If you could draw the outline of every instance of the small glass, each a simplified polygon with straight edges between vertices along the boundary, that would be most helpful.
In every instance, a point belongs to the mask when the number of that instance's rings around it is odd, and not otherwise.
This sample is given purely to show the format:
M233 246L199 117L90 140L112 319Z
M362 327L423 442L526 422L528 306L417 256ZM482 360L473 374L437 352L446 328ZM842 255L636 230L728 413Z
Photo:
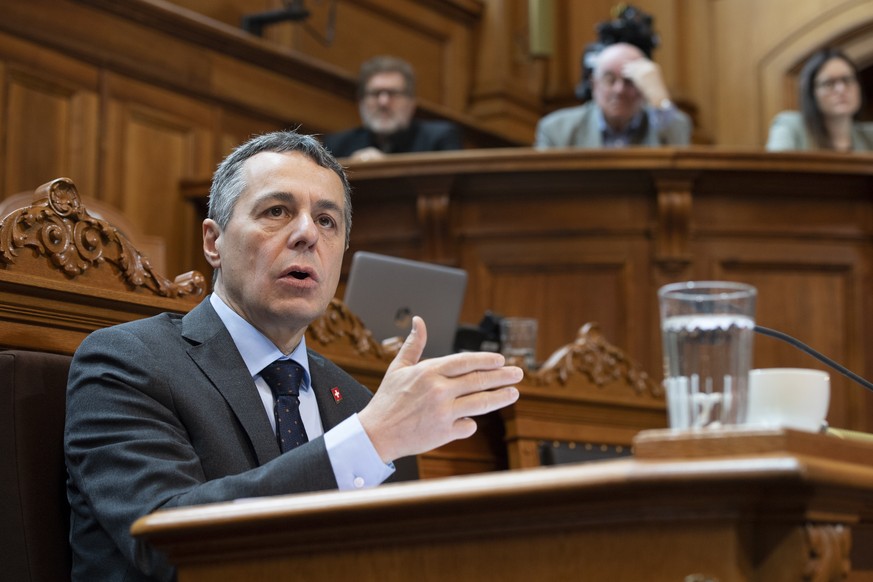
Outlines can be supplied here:
M520 317L506 317L501 320L500 328L501 346L501 353L505 356L507 364L515 365L532 370L536 368L536 350L538 323L536 319Z

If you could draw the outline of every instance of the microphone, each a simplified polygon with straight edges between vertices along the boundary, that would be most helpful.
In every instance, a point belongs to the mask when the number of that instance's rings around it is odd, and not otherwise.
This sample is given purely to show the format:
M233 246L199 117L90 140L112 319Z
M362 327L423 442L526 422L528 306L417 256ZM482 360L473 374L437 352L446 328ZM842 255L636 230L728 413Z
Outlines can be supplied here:
M815 350L802 342L782 332L757 325L755 325L754 331L763 335L779 339L803 351L866 388L873 391L873 384L824 355Z

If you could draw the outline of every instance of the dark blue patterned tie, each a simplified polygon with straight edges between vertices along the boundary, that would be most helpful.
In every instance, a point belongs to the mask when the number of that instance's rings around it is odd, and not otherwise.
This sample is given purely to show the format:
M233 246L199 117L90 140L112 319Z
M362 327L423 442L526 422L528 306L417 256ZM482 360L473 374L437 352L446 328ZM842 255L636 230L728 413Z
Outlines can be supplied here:
M267 366L260 374L270 387L274 396L274 411L276 423L277 440L282 453L286 452L308 441L308 439L299 409L299 387L304 374L302 366L293 360L283 359L274 362Z

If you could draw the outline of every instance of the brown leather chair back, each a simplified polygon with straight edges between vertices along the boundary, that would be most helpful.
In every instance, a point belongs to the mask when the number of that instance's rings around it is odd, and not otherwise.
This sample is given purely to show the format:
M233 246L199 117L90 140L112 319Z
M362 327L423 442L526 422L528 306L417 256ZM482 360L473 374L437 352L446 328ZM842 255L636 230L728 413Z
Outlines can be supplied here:
M66 386L71 357L47 353L9 350L0 352L0 474L0 579L26 582L70 581L69 508L66 498L66 474L63 451Z

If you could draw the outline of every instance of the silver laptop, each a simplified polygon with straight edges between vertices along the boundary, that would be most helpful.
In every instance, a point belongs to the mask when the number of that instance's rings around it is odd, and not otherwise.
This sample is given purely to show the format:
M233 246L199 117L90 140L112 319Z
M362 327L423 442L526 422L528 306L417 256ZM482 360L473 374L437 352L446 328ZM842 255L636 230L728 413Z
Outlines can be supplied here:
M378 341L397 336L405 338L411 330L412 316L417 315L423 318L426 324L428 340L423 354L424 358L436 357L452 353L455 334L466 288L467 274L465 270L361 251L357 251L353 256L343 302L360 318Z

